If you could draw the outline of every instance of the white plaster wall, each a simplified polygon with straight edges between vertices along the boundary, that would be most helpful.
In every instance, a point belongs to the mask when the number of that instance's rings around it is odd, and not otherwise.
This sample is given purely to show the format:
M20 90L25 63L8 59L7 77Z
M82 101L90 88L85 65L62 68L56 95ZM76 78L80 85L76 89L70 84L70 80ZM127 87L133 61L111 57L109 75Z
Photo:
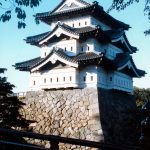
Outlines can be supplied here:
M59 88L65 88L72 87L76 88L94 87L98 87L108 89L115 89L123 91L132 92L133 90L133 81L131 77L122 73L116 71L114 72L108 72L103 69L104 68L98 67L94 66L88 66L83 69L79 70L72 67L71 69L70 67L64 68L57 68L52 70L46 71L40 74L41 73L32 73L30 76L30 89L31 91L35 91L44 89ZM34 84L35 81L35 86Z
M107 73L103 68L99 67L98 68L98 87L99 87L107 89L109 88L108 85L107 80L108 76L107 78L108 74Z
M78 44L81 44L79 46L80 52L96 52L94 53L99 52L104 52L106 48L106 45L104 45L98 42L96 39L91 38L86 41Z
M59 69L55 69L47 71L46 71L40 74L36 73L32 73L30 76L30 91L35 90L35 91L44 89L59 88L76 87L78 87L79 81L79 77L78 70L77 70L74 68L57 68ZM35 80L35 84L34 86L34 82Z
M83 68L85 69L80 70L80 74L79 79L80 77L79 81L80 85L81 88L90 87L97 87L97 67L93 65L94 66L90 66Z
M79 28L93 25L91 24L91 20L90 16L86 15L88 16L76 17L67 19L59 20L60 21L66 24L71 27ZM56 25L58 21L55 21L51 23L51 29L53 29Z
M67 55L72 56L74 56L78 53L77 48L77 43L78 45L77 40L73 39L69 39L71 40L63 40L58 42L52 43L47 46L42 47L41 50L41 57L43 58L47 56L51 51L54 47L60 48L65 50L63 51L67 53Z
M38 72L33 72L35 73L30 73L29 84L29 90L32 91L36 91L40 90L39 86L40 88L40 80L41 74Z
M93 17L90 17L91 21L90 21L92 26L95 26L100 25L101 29L104 30L110 30L111 28L111 27L105 24Z
M131 77L122 73L118 72L114 72L114 89L118 89L130 92L134 91L133 90L133 81Z
M114 59L115 59L117 53L124 53L122 52L124 51L119 48L111 44L109 44L108 46L107 44L106 53L106 57L108 57L108 58L113 60Z

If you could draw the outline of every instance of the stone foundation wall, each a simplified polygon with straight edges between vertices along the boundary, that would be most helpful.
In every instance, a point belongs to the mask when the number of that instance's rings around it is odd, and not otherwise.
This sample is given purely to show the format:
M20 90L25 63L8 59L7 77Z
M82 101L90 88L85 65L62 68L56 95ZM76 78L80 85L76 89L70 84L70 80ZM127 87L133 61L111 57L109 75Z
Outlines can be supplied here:
M94 141L102 141L116 143L122 141L126 142L125 136L123 132L124 130L123 124L128 118L128 112L123 113L123 111L127 111L129 109L135 109L135 103L131 96L127 94L115 92L107 90L94 88L86 88L84 89L62 90L57 90L33 92L28 92L25 99L21 100L25 104L21 110L20 108L20 112L25 119L33 121L29 126L29 130L37 133L49 135L49 134L54 135L58 135L66 137L89 140ZM80 148L75 146L69 145L61 145L61 150L78 149L78 150L82 149L89 149L87 148ZM42 141L27 139L32 143L36 143L46 145L44 146L49 147L49 143ZM128 141L130 138L128 136Z

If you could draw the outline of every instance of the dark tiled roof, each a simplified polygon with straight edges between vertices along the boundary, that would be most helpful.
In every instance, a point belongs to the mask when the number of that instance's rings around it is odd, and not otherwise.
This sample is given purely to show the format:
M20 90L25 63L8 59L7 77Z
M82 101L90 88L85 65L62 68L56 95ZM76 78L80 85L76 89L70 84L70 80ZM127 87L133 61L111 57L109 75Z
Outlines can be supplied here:
M15 68L22 71L29 71L33 68L36 67L41 64L48 59L49 59L50 56L54 53L58 55L60 57L66 60L74 63L78 63L82 61L83 63L83 61L92 60L100 58L104 57L103 56L103 54L102 53L98 54L92 53L94 52L84 53L79 54L76 56L72 57L68 56L65 52L64 53L62 49L53 49L51 53L44 58L40 58L40 57L26 61L25 62L17 63L14 65Z
M96 54L92 52L87 52L89 53L83 53L79 54L72 59L77 62L78 62L82 61L95 59L98 58L102 58L103 57L103 53L97 54Z
M84 6L86 7L82 7L68 10L57 12L51 12L39 13L35 15L36 18L41 20L49 24L53 21L56 20L66 18L69 16L71 17L85 15L91 15L96 18L105 23L108 25L112 26L114 28L118 28L129 29L129 25L126 24L120 21L119 21L108 14L104 11L102 7L97 4L99 3L93 3L95 4Z
M116 56L116 57L114 61L114 62L116 66L116 68L119 68L125 65L131 58L132 57L128 54L130 53L118 53Z
M43 33L38 35L27 37L25 40L26 42L31 44L32 45L36 45L38 46L40 41L41 41L46 38L55 31L56 31L58 27L59 27L65 30L70 33L77 35L84 34L82 33L90 32L95 30L97 29L89 26L80 28L74 28L67 25L66 24L58 23L56 27L51 31Z
M118 55L117 53L116 60L115 58L114 63L117 69L122 67L128 63L130 60L132 64L132 65L134 68L134 69L140 78L141 77L143 76L147 73L145 71L138 69L134 63L133 59L131 58L133 57L128 54L130 53L119 53ZM138 76L134 73L134 75L132 76L136 77Z
M47 32L37 35L28 37L24 40L28 43L30 43L34 45L37 45L39 41L43 39L49 35L50 31L48 32Z
M127 37L125 33L124 35L124 38L127 43L127 44L132 51L135 52L137 51L137 48L132 46L131 46L130 42L129 42Z
M119 28L121 29L117 29L104 31L107 36L110 37L111 40L114 40L119 38L125 33L124 30L125 29Z
M43 60L42 58L38 57L27 61L26 61L18 63L17 62L14 66L16 70L17 69L21 71L30 71L30 68L38 63Z

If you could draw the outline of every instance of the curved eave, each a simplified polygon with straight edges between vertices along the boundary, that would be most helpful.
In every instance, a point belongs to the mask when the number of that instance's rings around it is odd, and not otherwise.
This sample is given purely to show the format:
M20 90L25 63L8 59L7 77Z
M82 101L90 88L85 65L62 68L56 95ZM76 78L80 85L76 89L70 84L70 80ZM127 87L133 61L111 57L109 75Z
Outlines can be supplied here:
M131 45L128 40L125 33L124 33L121 35L120 33L120 37L116 38L111 40L112 44L113 44L128 52L131 54L136 53L137 49L136 47L131 46Z
M63 34L70 37L77 39L79 39L79 34L77 34L77 33L70 30L64 27L63 24L58 23L52 32L41 40L39 41L39 45L41 45L48 41L49 40L54 36L56 35L58 37L62 34Z
M41 61L43 59L39 57L36 58L22 62L17 63L14 65L12 66L15 67L16 70L25 71L30 71L30 68Z
M45 57L42 61L30 68L31 72L37 71L38 70L45 65L50 62L53 64L57 62L55 61L58 61L63 62L63 63L76 68L77 66L78 68L78 63L74 61L68 56L63 52L61 52L63 51L59 49L57 50L53 49L51 53Z
M50 23L52 22L59 19L65 19L69 17L71 15L72 19L74 16L77 17L83 15L91 15L101 21L114 28L125 28L123 29L127 30L131 27L130 26L120 21L119 21L108 14L104 11L102 7L97 4L99 3L94 3L94 4L84 7L68 10L55 13L48 12L44 13L40 13L35 15L36 18L48 24L52 24Z
M127 60L124 64L123 63L121 67L120 65L117 69L118 71L122 71L129 70L129 72L132 74L129 74L133 77L137 77L138 78L142 77L147 73L145 71L138 69L137 68L133 61L132 57L131 56L129 60Z
M44 33L39 35L28 37L26 40L26 42L32 44L32 45L41 46L41 45L46 43L47 44L53 37L60 38L61 35L66 35L64 36L71 37L77 39L84 39L84 37L88 38L90 36L94 36L96 35L99 40L100 38L100 36L102 40L106 39L106 37L103 32L102 30L97 27L98 28L94 28L89 26L88 27L76 28L71 27L63 23L59 22L58 23L52 31Z

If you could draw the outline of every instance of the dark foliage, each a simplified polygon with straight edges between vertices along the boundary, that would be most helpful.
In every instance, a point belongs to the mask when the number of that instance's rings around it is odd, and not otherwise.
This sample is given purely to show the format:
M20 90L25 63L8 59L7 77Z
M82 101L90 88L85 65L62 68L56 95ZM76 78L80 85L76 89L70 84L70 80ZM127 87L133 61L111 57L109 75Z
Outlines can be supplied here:
M0 2L0 8L3 10L1 14L0 15L0 21L5 22L10 20L12 16L13 13L17 15L16 16L18 20L18 26L19 30L21 28L25 28L26 26L25 20L26 18L26 13L25 8L28 7L33 8L39 6L39 5L42 0L6 0L2 2Z
M6 77L1 77L0 75L0 128L5 128L18 127L22 127L24 128L29 125L28 124L26 120L25 121L19 113L19 109L24 105L23 103L19 101L17 97L11 96L14 85L8 82ZM0 68L0 73L5 73L3 72L7 69Z
M135 3L139 3L144 0L113 0L112 4L109 10L108 11L112 10L113 9L119 10L123 10L127 7ZM145 7L143 8L144 10L144 14L147 15L147 16L150 21L150 0L145 0ZM145 34L146 35L150 34L150 29L149 29L144 32Z
M140 109L147 101L150 101L150 89L148 88L149 89L144 89L135 87L134 89L134 93L136 100L137 105Z

